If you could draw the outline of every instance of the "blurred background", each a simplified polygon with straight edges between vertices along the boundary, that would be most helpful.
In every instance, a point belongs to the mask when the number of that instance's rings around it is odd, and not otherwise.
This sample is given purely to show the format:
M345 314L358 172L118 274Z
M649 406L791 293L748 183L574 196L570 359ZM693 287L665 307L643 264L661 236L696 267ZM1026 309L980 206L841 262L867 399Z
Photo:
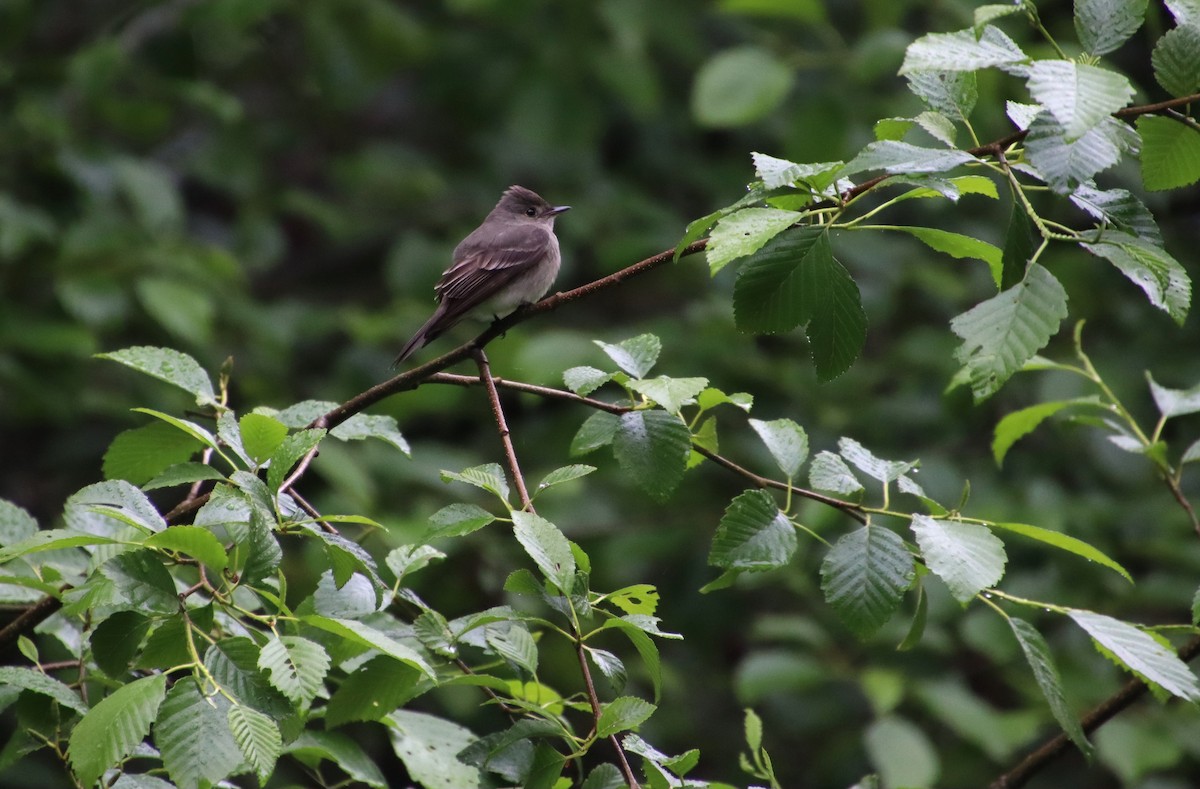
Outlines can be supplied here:
M231 404L238 412L314 399L339 402L388 377L390 359L433 309L432 288L456 244L514 182L575 208L556 223L565 261L557 288L575 287L675 245L689 220L739 199L752 177L751 150L799 161L847 160L871 138L875 120L922 110L895 71L915 36L970 26L974 3L904 0L600 0L590 3L502 0L202 0L0 0L0 440L0 493L52 527L68 494L101 478L104 449L119 431L146 423L134 406L184 413L188 397L91 355L137 344L177 347L214 372L232 358ZM1016 446L1001 471L990 457L991 430L1000 416L1043 399L1089 393L1075 380L1044 373L1021 375L983 406L946 387L956 368L948 319L992 294L985 264L939 256L910 238L841 234L834 251L858 281L871 326L865 356L833 383L817 382L802 333L755 338L734 331L730 301L734 267L713 279L696 256L516 328L488 349L497 376L557 386L568 366L610 366L594 344L653 331L664 341L657 374L708 377L715 387L754 394L756 418L791 417L809 430L814 453L849 435L885 458L922 460L920 482L950 506L970 480L968 513L1064 530L1108 551L1136 575L1136 587L1094 566L1010 539L1006 590L1148 623L1186 621L1200 574L1200 551L1183 515L1142 459L1122 453L1085 425L1046 426ZM708 463L690 471L674 499L660 506L636 490L605 450L589 458L602 472L547 498L539 509L592 554L596 590L643 582L659 586L663 627L686 638L662 644L667 681L661 709L641 733L664 752L701 748L700 778L745 783L737 763L743 707L759 710L785 787L844 787L877 768L891 776L932 775L938 787L982 786L1054 727L1005 622L980 606L964 612L939 587L921 647L901 654L904 615L865 645L856 641L821 600L818 569L826 549L807 541L790 568L702 597L709 543L723 509L743 484ZM375 408L397 418L414 451L410 461L378 442L325 446L303 490L323 512L363 512L388 526L366 542L376 554L419 537L431 512L474 493L439 482L438 471L502 459L486 402L478 391L428 385ZM1064 283L1096 365L1135 413L1154 424L1143 370L1167 387L1186 388L1200 381L1196 319L1179 330L1110 265L1072 249L1053 249L1043 261ZM1146 701L1099 731L1096 762L1069 755L1034 786L1184 788L1200 780L1195 710ZM524 560L499 530L452 543L446 564L413 579L420 594L450 617L503 601L502 580ZM507 394L508 417L526 473L534 479L562 464L585 410ZM1068 621L1038 621L1056 651L1072 706L1083 711L1125 679ZM909 200L893 217L1002 242L1008 203L967 196L958 204ZM1144 197L1160 219L1169 250L1194 274L1200 197L1194 189ZM1138 103L1165 98L1148 73L1149 49L1169 18L1153 3L1146 28L1112 58L1139 85ZM982 142L1008 133L1004 99L1027 100L1019 81L986 73L973 122ZM730 408L718 426L722 453L767 475L774 467L738 411ZM419 705L485 733L503 724L465 689L421 698ZM580 684L569 655L543 655L543 681L571 692ZM854 524L822 507L802 507L804 523L833 541ZM1042 3L1045 25L1071 50L1071 3ZM1101 176L1101 185L1141 191L1135 162ZM295 595L310 592L317 580L302 555L288 569ZM401 770L378 728L361 731L386 769ZM1200 421L1174 420L1166 438L1186 447L1200 432ZM1046 51L1017 16L1003 27L1032 54ZM464 326L420 353L418 363L473 335ZM614 642L632 668L631 692L650 692L633 652ZM1074 208L1045 205L1056 220L1085 224ZM1069 326L1045 353L1069 356Z

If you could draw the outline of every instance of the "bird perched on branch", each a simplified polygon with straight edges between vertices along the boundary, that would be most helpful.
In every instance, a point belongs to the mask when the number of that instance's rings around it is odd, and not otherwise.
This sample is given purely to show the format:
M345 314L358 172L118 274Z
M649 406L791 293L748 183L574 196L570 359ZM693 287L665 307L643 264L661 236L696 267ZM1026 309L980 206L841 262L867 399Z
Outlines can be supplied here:
M454 249L452 265L444 272L434 290L438 305L431 317L404 346L393 364L398 365L415 352L469 315L498 318L539 299L549 290L559 270L561 257L553 226L556 216L568 210L571 206L553 206L529 189L515 185L508 188L484 221Z

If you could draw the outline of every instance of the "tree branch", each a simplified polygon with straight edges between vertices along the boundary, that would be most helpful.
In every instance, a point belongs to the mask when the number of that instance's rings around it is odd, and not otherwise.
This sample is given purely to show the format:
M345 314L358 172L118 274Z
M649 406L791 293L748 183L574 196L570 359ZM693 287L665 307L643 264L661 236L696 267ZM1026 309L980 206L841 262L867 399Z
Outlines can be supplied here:
M500 400L487 357L482 348L475 348L472 353L480 372L480 379L485 386L507 462L509 470L517 490L522 510L529 512L534 512L533 504L528 492L525 480L520 468Z

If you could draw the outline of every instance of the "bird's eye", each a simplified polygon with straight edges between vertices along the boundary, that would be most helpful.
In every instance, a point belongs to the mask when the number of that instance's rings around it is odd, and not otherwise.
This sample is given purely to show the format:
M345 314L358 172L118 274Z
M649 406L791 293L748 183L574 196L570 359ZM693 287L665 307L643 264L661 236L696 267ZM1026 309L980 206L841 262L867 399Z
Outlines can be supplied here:
M535 217L537 212L534 207L530 207L525 210L526 216L531 217Z

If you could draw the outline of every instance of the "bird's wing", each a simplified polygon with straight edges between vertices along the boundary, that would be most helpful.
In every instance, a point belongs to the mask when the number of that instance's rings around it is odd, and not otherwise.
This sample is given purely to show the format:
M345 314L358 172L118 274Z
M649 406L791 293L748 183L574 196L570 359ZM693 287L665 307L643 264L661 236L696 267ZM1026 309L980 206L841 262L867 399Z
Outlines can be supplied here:
M548 253L550 244L550 230L540 227L524 224L506 229L486 242L478 242L469 235L455 251L455 263L444 273L435 290L439 301L462 301L462 312L467 312L502 290L515 279L542 261Z

